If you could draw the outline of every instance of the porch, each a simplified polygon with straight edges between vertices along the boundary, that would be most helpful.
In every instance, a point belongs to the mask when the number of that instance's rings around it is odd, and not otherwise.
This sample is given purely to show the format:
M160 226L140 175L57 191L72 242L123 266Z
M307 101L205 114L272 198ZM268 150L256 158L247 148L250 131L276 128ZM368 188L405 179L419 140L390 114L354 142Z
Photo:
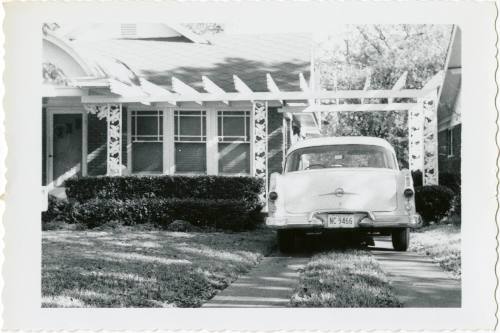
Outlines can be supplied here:
M64 97L61 93L44 99L44 184L48 190L61 185L65 179L73 176L183 174L201 174L230 176L249 175L267 179L272 172L280 172L287 149L294 142L310 136L320 135L322 113L327 112L385 111L408 111L409 155L410 170L422 170L424 184L438 184L436 106L443 73L438 73L421 89L403 89L407 75L402 76L391 90L369 90L369 76L364 90L334 91L315 91L300 74L300 91L281 91L269 73L267 77L268 92L254 92L234 74L235 93L224 91L207 78L202 77L207 93L198 92L176 78L172 78L173 93L151 83L140 86L147 89L149 94L97 95L88 94L88 88L102 88L102 84L90 81L73 81L74 88Z

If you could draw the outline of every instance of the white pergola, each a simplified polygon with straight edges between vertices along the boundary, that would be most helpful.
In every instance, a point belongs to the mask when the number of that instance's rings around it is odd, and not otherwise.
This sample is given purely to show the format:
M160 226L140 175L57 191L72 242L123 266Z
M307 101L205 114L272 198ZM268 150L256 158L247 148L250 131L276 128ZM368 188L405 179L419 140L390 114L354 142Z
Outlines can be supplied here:
M106 86L114 95L82 94L81 100L87 110L107 119L108 125L108 157L107 161L108 175L121 175L121 117L122 104L133 103L140 103L148 105L174 107L189 103L196 103L203 106L208 105L229 106L234 103L251 103L253 112L254 130L254 176L267 178L266 156L267 152L267 106L280 106L283 112L303 115L324 112L389 111L408 111L409 145L409 164L411 170L422 170L424 184L438 184L437 109L440 91L443 79L443 73L439 72L421 89L404 89L407 73L403 74L391 89L383 90L370 90L370 76L368 75L363 90L316 90L308 84L303 75L299 74L300 91L281 91L270 74L266 74L267 92L255 92L241 79L237 75L233 75L235 92L226 92L206 76L201 77L205 92L199 92L176 77L172 77L171 91L143 79L140 86L131 86L113 79L96 82L92 80L73 80L71 84L72 88L87 88L101 89ZM333 101L336 104L324 104L324 100ZM357 104L345 103L357 99ZM411 100L397 103L397 99Z

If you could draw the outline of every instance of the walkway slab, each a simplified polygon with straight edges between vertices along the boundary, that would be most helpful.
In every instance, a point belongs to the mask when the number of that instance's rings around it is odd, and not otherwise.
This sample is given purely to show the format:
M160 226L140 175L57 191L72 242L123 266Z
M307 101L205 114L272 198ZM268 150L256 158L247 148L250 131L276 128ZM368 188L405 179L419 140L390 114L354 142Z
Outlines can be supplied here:
M202 307L284 307L289 305L289 301L292 294L299 281L300 270L306 265L310 258L298 257L266 257L252 270L247 274L242 276L208 302Z
M375 239L375 246L371 251L379 263L383 271L387 273L396 294L405 307L461 307L461 282L443 271L441 267L429 258L425 256L410 252L399 252L392 250L392 245L389 239Z

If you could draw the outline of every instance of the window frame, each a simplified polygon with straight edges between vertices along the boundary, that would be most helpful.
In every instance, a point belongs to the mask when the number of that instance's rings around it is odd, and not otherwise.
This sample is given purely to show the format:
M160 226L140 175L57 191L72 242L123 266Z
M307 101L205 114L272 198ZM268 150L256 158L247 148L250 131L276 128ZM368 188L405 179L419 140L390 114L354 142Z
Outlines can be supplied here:
M151 107L136 105L129 105L127 109L127 169L130 175L149 175L153 176L164 175L219 175L231 177L244 176L251 176L254 172L254 122L252 109L252 105L237 107L226 106L208 107L188 107L190 106L154 108L163 112L163 173L142 173L132 172L132 112L151 111ZM207 171L204 173L183 173L175 172L175 115L176 111L205 111L206 123L205 134ZM250 173L222 173L218 171L219 158L218 149L219 138L218 131L218 111L243 112L248 112L249 129L248 139L240 142L250 144ZM204 141L185 141L192 143L200 143Z
M253 155L253 119L252 110L246 110L241 108L239 109L218 109L216 114L217 136L217 145L220 143L230 143L245 144L249 144L250 158L249 173L233 173L219 172L219 166L218 164L220 160L217 146L217 174L225 176L250 176L253 172L253 164L254 160ZM229 137L240 138L244 137L244 140L224 141L223 136L223 126L224 112L243 113L244 121L244 136L226 136ZM222 135L218 132L219 124L219 115L222 115L222 121L221 125ZM241 115L228 115L225 117L241 117ZM247 120L248 122L248 131L247 128Z
M450 158L455 156L453 146L454 142L453 133L453 128L449 128L445 131L447 131L447 146L448 144L447 151L447 157Z
M127 110L127 170L130 175L138 175L159 176L165 174L166 165L165 152L165 147L168 141L165 134L169 133L165 127L166 123L166 114L164 110L160 108L142 107L129 107ZM147 171L133 172L133 143L162 143L162 151L163 167L161 172L151 172ZM155 116L159 118L157 126L158 132L156 136L158 140L138 140L134 141L134 136L132 123L134 122L134 127L137 132L137 115L144 112L158 112ZM153 117L153 115L139 115L139 117ZM159 131L160 127L163 131ZM162 140L159 140L160 136Z
M172 174L179 175L209 175L209 164L208 160L209 158L207 146L208 138L208 120L209 114L208 110L204 109L183 108L174 108L172 114L173 121L174 127L172 148L174 153L172 158L173 166L169 169L173 171ZM205 163L206 172L179 172L176 170L175 157L175 143L200 144L205 144L205 156L206 154ZM181 140L180 137L196 137L196 135L188 135L176 134L175 129L177 129L180 133L180 119L176 119L176 117L199 117L201 126L200 129L199 141L192 140ZM199 115L180 115L184 112L199 112ZM205 124L204 129L203 124ZM203 119L205 120L203 123Z

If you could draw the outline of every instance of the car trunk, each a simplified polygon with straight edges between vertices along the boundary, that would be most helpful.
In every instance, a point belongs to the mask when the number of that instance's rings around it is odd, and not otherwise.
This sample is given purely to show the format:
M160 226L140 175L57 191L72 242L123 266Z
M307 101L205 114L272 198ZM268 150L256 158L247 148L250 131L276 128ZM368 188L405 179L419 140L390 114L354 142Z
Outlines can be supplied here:
M322 169L293 172L284 175L282 181L283 186L280 191L285 198L286 210L290 213L307 213L318 210L347 211L394 211L397 207L397 174L396 170L377 168L340 168L336 169Z

